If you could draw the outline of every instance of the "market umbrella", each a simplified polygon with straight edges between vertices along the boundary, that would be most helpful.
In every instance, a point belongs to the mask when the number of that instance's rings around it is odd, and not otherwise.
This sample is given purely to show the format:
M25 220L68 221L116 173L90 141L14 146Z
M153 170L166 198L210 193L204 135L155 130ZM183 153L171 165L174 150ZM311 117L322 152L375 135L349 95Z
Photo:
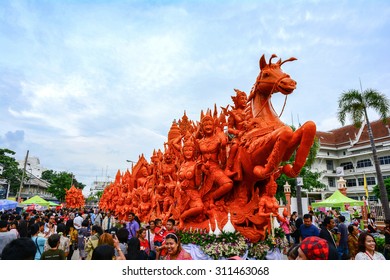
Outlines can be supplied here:
M18 203L15 201L5 199L1 199L3 200L0 200L0 210L6 210L4 211L8 210L13 209L17 207Z
M37 205L49 207L50 206L50 202L45 200L37 195L33 197L30 198L25 201L21 203L25 205L37 204Z

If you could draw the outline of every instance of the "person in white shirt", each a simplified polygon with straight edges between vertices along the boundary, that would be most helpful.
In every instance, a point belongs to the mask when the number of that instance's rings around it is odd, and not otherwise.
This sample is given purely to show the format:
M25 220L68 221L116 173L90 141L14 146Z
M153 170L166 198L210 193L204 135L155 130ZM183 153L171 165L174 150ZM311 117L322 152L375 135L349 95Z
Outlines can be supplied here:
M8 225L7 221L0 220L0 260L1 258L1 254L5 246L13 240L18 238L14 232L8 231Z
M111 212L107 212L107 214L105 218L103 220L102 224L102 228L104 232L109 232L111 228L115 226L116 222L115 217L111 215Z
M74 225L74 228L77 230L81 229L83 220L85 220L82 217L81 213L77 213L76 216L73 221Z
M56 216L52 215L48 218L50 219L45 223L44 228L44 234L47 239L50 235L56 233L56 227L57 227L55 223L55 217Z

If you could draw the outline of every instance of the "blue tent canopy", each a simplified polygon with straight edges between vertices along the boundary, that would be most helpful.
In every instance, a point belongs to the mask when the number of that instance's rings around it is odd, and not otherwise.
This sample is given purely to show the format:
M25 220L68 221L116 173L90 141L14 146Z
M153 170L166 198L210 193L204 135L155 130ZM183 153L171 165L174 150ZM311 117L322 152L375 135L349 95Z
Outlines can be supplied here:
M15 201L3 199L1 200L0 201L0 211L2 210L7 211L5 210L15 209L17 207L18 203Z

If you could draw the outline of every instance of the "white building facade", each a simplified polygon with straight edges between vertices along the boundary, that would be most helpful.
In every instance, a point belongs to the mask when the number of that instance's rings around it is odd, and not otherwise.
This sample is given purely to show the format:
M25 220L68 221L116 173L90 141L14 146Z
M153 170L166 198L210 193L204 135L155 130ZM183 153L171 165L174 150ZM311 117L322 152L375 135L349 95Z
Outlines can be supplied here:
M28 157L27 160L24 181L21 191L21 196L24 200L32 197L38 195L47 200L55 200L56 198L50 193L47 190L50 184L46 181L42 179L41 180L42 174L47 169L41 166L40 161L38 157ZM24 169L25 159L17 161L20 169Z
M363 123L361 128L359 129L351 125L325 132L318 131L317 136L320 144L320 148L315 161L311 168L312 171L323 173L320 180L327 186L325 190L320 193L321 197L315 197L322 200L330 196L337 188L337 180L342 176L346 182L347 192L347 196L354 199L361 200L366 196L364 185L364 174L366 177L370 201L379 201L372 192L373 187L378 184L377 175L375 169L372 150L367 130L367 125ZM381 121L376 121L371 123L378 157L383 178L385 179L390 177L390 117L387 122L389 125L385 124Z

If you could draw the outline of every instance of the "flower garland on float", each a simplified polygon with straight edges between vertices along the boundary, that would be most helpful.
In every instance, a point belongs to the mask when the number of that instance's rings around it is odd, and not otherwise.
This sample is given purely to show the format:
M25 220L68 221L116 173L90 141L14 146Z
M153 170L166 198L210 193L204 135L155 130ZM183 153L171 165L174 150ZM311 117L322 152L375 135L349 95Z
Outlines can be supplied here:
M276 251L281 252L288 247L288 243L285 237L284 231L280 228L275 228L273 237L270 233L266 239L253 243L238 232L226 232L222 230L220 234L218 235L208 233L206 229L202 230L198 229L192 229L179 231L178 235L184 248L187 244L192 244L194 245L211 259L217 260L226 259L237 256L243 259L265 260L268 254Z
M209 225L210 229L208 233L206 229L192 229L179 231L178 235L184 247L186 247L190 244L197 246L199 250L210 258L216 260L227 259L238 256L242 259L248 259L263 260L267 259L267 255L271 254L276 252L278 254L288 247L288 243L283 230L272 223L272 230L269 235L267 231L267 239L252 243L249 239L244 237L243 235L236 231L230 220L230 213L228 213L228 221L222 230L219 229L217 223L214 231L212 230L211 225Z

